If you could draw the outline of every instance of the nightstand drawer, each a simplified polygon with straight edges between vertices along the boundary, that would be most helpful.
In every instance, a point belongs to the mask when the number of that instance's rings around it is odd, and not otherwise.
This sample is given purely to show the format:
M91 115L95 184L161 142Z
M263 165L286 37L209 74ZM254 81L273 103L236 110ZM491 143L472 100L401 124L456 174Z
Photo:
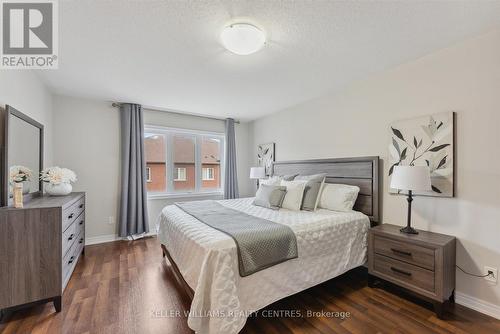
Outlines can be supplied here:
M375 273L381 274L387 278L411 285L412 286L417 287L429 292L434 292L435 289L434 272L426 269L380 255L374 255L374 262L373 266Z
M433 249L420 246L413 244L405 243L379 236L374 236L374 249L375 253L387 256L388 257L431 270L433 271L435 266L435 254Z

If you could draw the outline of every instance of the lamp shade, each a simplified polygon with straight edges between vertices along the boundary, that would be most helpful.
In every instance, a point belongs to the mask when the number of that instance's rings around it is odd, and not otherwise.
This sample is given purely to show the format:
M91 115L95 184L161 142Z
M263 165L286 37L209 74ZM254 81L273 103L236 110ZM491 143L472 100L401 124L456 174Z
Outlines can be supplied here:
M250 179L259 179L264 178L266 177L265 172L265 167L251 167L250 172Z
M391 182L391 188L402 190L423 191L432 191L431 186L430 171L428 167L424 166L395 166L393 172Z

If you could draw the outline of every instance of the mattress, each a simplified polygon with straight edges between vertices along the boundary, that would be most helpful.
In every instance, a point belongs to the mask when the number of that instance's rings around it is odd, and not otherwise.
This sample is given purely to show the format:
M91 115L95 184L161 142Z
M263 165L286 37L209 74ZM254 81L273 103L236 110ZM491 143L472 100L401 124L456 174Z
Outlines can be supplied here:
M222 205L258 217L289 226L296 235L298 246L298 258L287 261L245 277L240 277L238 266L236 245L231 237L204 224L174 205L164 207L158 219L158 237L161 243L165 245L187 283L195 291L188 319L188 326L197 333L218 334L234 334L241 330L250 314L278 300L306 289L335 277L351 269L361 265L366 261L367 247L367 233L370 225L368 216L356 211L338 212L322 209L312 212L307 211L273 210L252 205L253 198L217 201Z

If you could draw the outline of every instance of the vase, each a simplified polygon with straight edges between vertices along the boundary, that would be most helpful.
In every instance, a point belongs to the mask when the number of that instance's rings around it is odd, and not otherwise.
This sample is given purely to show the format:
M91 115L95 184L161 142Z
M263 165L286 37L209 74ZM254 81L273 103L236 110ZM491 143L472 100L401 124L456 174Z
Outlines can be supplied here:
M64 196L70 194L72 190L72 185L69 183L64 183L56 184L46 183L45 188L45 190L49 195L54 196Z
M25 195L29 193L30 191L30 182L28 181L23 181L22 183L21 181L22 187L22 191L23 195Z

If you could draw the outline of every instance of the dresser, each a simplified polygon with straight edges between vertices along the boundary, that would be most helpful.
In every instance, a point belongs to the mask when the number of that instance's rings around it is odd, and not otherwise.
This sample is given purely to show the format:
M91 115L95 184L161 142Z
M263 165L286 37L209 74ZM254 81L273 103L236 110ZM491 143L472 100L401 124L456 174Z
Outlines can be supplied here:
M0 307L2 313L38 302L53 302L57 312L61 311L61 297L80 256L84 253L85 237L85 192L75 192L66 196L54 197L44 196L35 198L26 203L22 209L7 207L0 208Z
M369 283L372 287L377 277L390 282L413 292L427 300L433 302L435 311L438 317L442 317L443 307L447 301L454 301L455 277L455 263L456 241L455 237L426 231L419 231L419 234L405 234L398 230L402 227L388 224L383 224L370 229L369 233L368 256Z

